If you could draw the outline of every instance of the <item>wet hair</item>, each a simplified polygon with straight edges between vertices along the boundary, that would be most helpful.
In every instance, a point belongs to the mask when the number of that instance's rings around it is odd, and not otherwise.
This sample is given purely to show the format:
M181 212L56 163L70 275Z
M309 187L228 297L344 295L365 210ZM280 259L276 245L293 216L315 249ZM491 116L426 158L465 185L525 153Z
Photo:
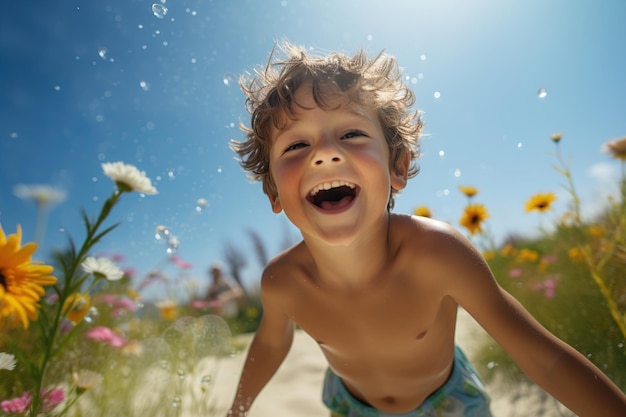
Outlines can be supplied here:
M231 147L239 156L241 165L251 178L262 182L264 192L269 196L274 196L278 193L270 171L270 154L273 133L284 128L290 119L294 119L293 109L295 92L304 84L310 85L315 103L321 108L328 109L329 99L339 96L345 98L350 105L376 111L390 152L390 169L398 171L406 151L410 157L409 178L414 177L419 171L416 160L419 156L419 141L422 124L419 111L411 110L415 100L413 92L402 82L401 71L394 57L382 53L370 59L362 49L352 56L334 52L321 57L311 55L305 48L284 42L274 48L266 66L256 70L253 75L247 74L240 78L239 83L246 97L246 108L251 116L250 127L240 126L247 136L245 141L231 140ZM388 208L392 208L397 190L391 189Z

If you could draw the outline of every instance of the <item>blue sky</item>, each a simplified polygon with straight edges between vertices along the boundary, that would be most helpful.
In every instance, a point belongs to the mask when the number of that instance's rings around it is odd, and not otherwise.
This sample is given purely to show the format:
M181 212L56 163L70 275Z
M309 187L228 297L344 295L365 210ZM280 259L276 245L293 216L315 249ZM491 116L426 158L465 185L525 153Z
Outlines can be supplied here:
M152 13L152 1L103 1L7 2L0 19L0 223L9 234L21 223L26 241L34 239L36 214L34 202L19 199L12 193L16 184L48 184L63 189L69 198L49 211L45 236L36 258L47 261L51 249L84 237L79 210L83 209L94 216L114 186L102 173L100 163L120 160L146 171L160 192L154 196L126 195L110 218L123 223L95 249L97 253L124 253L124 267L134 267L141 273L163 266L168 274L177 275L176 267L167 263L166 245L155 238L155 227L163 224L180 240L179 257L195 265L187 274L206 281L208 265L222 258L228 243L250 253L249 266L243 271L247 281L254 283L259 273L247 231L258 232L274 255L287 235L294 241L300 237L283 215L273 215L259 184L250 184L227 146L230 138L242 138L237 123L249 121L235 79L242 73L264 63L276 40L286 39L321 52L335 50L350 53L362 48L374 55L383 49L398 58L424 117L426 135L422 143L421 171L397 200L395 212L410 213L416 205L429 205L435 217L457 225L466 200L457 190L459 183L480 188L476 200L486 205L491 215L486 227L499 239L509 233L530 234L537 232L538 216L523 213L524 202L532 193L552 191L558 193L557 215L567 203L562 177L553 170L551 134L563 131L562 150L569 160L586 212L594 212L615 185L619 165L599 150L604 142L626 135L625 27L626 3L619 1L437 1L206 1L177 0L160 3L169 10L162 20ZM210 204L200 212L195 210L199 197ZM538 98L540 88L546 88L547 97Z

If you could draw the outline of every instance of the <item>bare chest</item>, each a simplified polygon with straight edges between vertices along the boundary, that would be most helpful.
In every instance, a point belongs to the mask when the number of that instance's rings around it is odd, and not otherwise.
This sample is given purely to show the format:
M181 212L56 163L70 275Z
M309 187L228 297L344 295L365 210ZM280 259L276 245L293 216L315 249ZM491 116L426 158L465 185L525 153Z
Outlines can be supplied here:
M389 289L374 289L370 292L350 294L331 294L320 291L304 291L292 305L292 318L297 324L318 342L329 359L358 361L362 360L388 362L416 354L423 350L425 345L440 344L442 339L453 337L456 308L452 301L433 290L424 290L408 287Z

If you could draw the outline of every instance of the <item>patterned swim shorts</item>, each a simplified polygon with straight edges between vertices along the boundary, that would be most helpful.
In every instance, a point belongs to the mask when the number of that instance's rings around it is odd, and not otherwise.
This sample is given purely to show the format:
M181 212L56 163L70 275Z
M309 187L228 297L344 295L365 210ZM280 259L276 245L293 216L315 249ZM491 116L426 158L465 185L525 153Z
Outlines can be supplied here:
M387 413L380 411L361 402L350 394L339 377L328 368L325 377L323 391L323 403L335 414L344 417L492 417L489 407L490 399L482 380L461 349L456 346L452 373L446 383L428 397L417 409L410 412L401 414Z

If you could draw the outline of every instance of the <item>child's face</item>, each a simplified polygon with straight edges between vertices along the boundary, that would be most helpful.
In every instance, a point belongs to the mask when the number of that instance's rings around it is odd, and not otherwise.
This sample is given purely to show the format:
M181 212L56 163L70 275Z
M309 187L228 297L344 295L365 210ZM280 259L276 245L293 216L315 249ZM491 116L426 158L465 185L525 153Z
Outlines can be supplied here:
M315 104L309 83L296 90L293 107L295 120L289 119L284 129L273 131L270 155L270 173L276 184L277 195L269 197L275 213L283 211L305 236L320 239L329 244L342 245L348 244L358 237L359 231L365 230L385 218L391 186L400 191L406 184L409 159L407 154L404 172L391 172L388 147L375 111L346 106L341 97L328 100L328 109L322 109Z

